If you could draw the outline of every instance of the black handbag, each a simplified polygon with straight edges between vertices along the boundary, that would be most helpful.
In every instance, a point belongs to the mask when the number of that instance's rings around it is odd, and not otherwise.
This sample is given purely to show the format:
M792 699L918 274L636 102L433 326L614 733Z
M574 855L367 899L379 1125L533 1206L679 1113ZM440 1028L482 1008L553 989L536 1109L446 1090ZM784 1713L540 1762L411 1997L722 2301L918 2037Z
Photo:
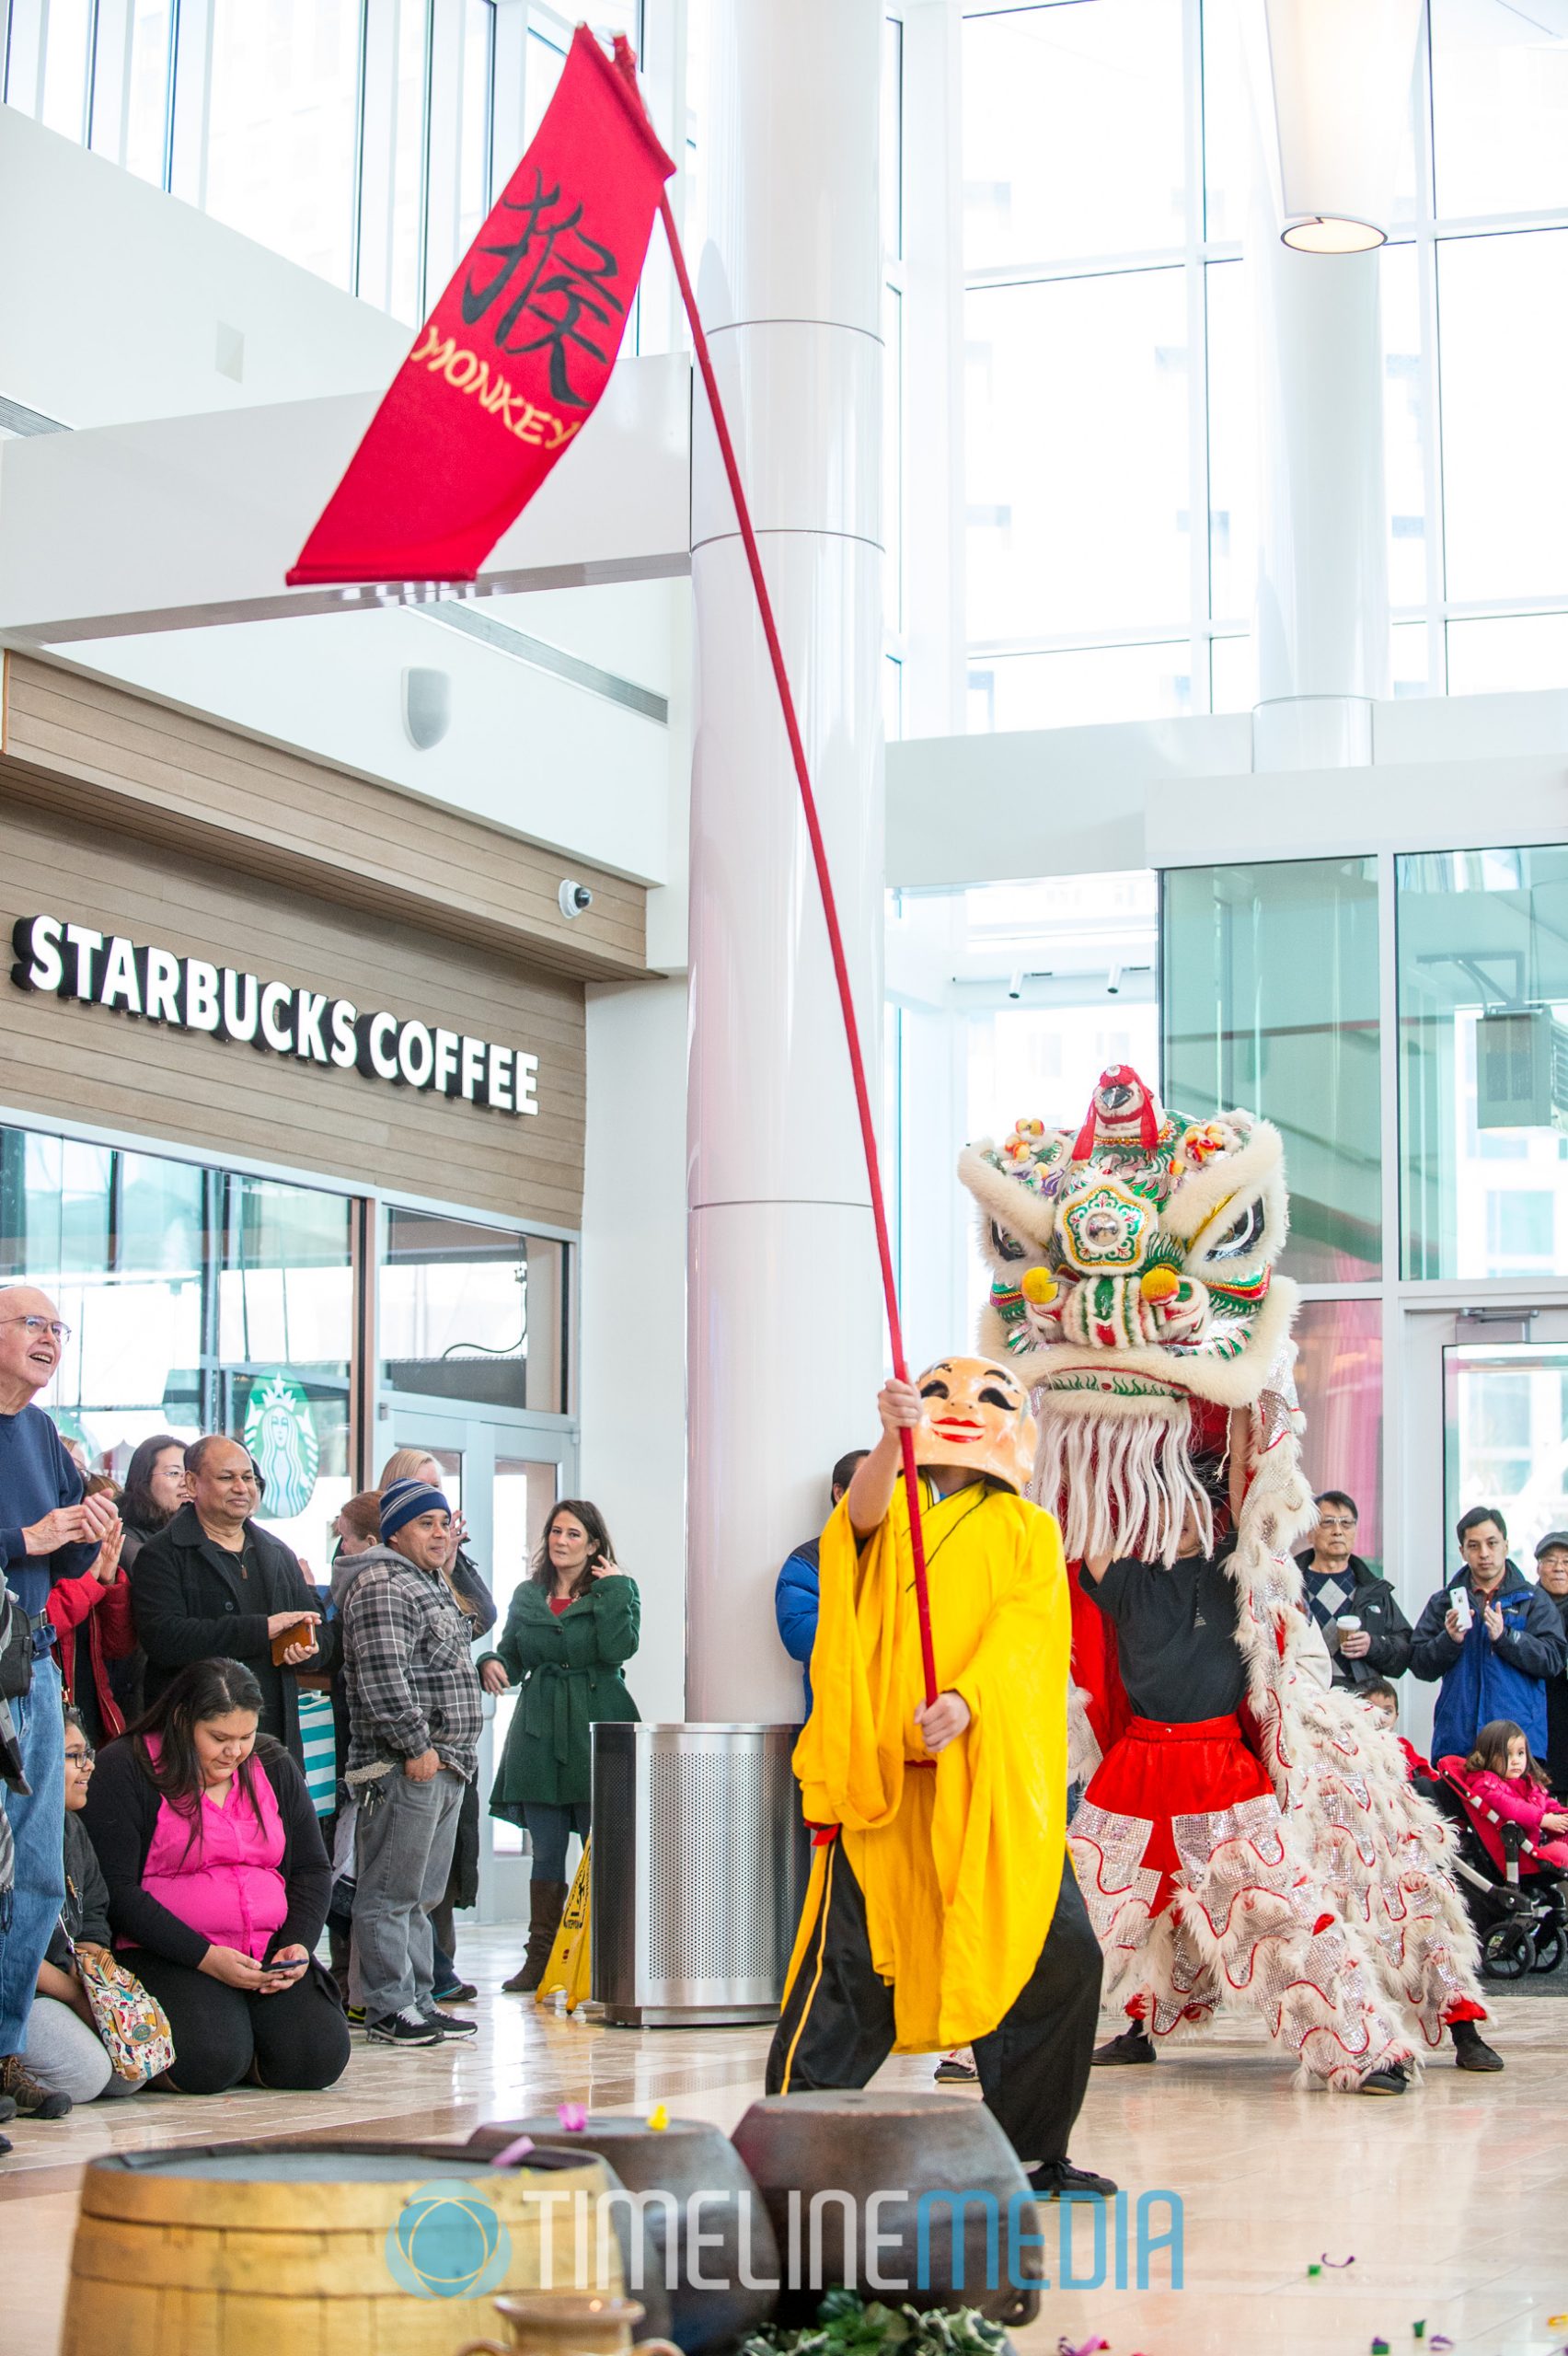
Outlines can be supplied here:
M0 1585L0 1699L9 1701L26 1695L30 1690L33 1669L33 1629L30 1618L9 1590Z

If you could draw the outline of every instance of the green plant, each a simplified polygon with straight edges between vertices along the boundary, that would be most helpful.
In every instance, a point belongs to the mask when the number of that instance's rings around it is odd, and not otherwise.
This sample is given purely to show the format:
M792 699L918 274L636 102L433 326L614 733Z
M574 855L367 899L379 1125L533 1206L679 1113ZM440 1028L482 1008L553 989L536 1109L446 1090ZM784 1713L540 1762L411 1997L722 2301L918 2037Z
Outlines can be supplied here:
M748 2336L737 2356L995 2356L1008 2345L1004 2331L972 2307L924 2311L906 2304L894 2309L879 2302L867 2303L852 2289L828 2291L819 2304L815 2324L794 2330L767 2328Z

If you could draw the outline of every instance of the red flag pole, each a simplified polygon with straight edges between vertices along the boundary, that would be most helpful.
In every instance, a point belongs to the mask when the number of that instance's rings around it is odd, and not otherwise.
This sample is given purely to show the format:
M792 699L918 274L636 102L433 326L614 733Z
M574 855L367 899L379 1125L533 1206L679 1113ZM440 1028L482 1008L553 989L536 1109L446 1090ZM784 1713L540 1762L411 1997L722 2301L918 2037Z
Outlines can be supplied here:
M870 1188L894 1375L906 1383L908 1376L870 1092L834 888L796 710L746 497L684 253L666 192L660 191L660 210L733 503L765 634L801 797L820 894L845 1031ZM901 1433L903 1473L908 1501L916 1596L928 1705L938 1698L924 1544L912 1432L906 1428Z

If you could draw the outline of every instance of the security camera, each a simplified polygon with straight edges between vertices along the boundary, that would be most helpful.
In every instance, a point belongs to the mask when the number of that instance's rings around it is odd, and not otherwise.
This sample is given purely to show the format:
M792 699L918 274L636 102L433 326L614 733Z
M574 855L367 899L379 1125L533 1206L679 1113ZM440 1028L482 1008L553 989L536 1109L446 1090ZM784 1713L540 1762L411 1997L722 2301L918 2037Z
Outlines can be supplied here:
M1007 994L1009 999L1017 1001L1021 999L1024 976L1020 968L1014 971L1009 981Z
M1111 966L1106 984L1107 995L1119 995L1121 987L1123 969L1120 964L1115 964Z
M561 881L558 895L559 905L563 917L570 920L574 919L589 908L593 901L593 894L589 888L571 879Z

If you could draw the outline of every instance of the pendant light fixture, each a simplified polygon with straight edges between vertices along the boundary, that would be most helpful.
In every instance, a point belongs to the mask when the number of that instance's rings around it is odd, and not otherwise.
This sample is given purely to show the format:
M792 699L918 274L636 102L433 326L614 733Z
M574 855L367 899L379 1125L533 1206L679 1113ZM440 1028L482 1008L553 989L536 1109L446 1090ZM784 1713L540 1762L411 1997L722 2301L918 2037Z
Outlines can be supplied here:
M1259 116L1286 245L1308 253L1338 254L1369 250L1387 241L1401 141L1406 129L1422 0L1262 0L1262 21L1252 17L1254 80Z

